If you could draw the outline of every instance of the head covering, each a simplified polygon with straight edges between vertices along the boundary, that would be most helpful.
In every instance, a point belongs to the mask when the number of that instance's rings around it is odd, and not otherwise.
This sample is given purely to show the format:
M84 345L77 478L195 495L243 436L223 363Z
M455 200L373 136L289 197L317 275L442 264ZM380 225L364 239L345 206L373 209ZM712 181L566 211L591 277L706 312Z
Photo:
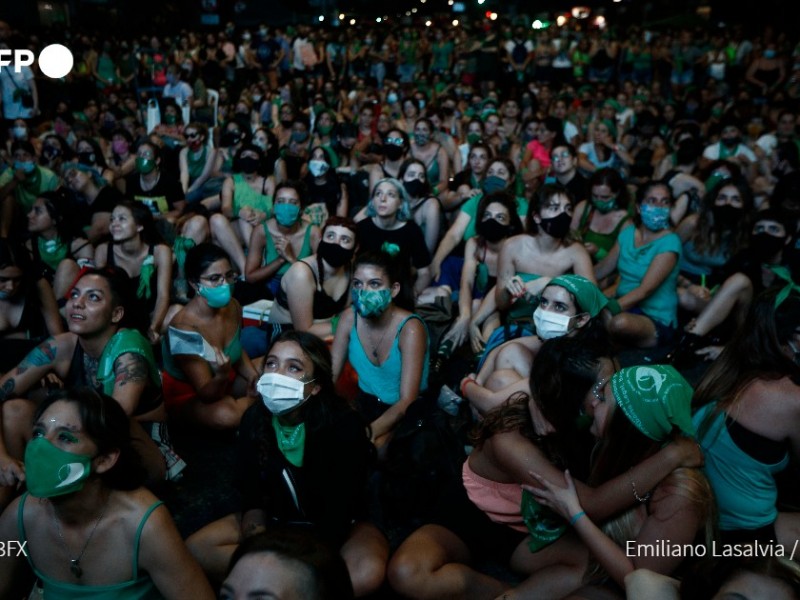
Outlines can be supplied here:
M611 98L606 100L605 99L604 106L609 106L613 108L615 112L620 113L618 112L622 112L622 107L619 102L615 99Z
M675 425L686 435L694 436L695 431L691 416L691 403L693 389L683 376L672 366L664 365L650 365L624 368L611 377L611 386L617 403L634 426L646 436L657 441L666 440Z
M578 275L567 274L556 277L551 280L548 286L556 285L565 289L573 295L580 311L589 313L592 318L596 317L604 308L608 307L609 300L600 290L597 286L585 277Z

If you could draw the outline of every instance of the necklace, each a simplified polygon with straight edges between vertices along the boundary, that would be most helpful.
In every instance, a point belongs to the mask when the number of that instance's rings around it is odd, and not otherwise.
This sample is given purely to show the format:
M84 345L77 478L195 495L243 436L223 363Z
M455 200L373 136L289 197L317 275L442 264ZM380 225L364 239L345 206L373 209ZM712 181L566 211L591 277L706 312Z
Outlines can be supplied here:
M76 579L81 579L83 572L80 562L100 523L104 516L109 503L110 495L109 492L102 510L96 521L79 554L76 558L70 558L70 552L63 535L61 525L54 506L50 502L53 512L53 518L60 541L65 553L70 561L70 571Z
M389 331L390 327L387 326L382 334L380 339L377 344L373 344L372 353L373 358L378 359L378 351L382 344L385 338L387 332ZM391 324L393 317L393 309L388 320L388 324Z

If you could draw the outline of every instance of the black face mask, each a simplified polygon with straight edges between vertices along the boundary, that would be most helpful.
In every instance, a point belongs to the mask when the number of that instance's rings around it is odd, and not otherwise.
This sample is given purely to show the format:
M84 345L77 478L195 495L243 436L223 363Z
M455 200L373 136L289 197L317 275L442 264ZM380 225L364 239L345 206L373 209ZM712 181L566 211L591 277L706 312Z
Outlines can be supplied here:
M221 145L225 147L229 147L234 146L239 142L241 135L231 132L227 132L222 135L221 141Z
M402 146L398 146L391 144L385 144L384 147L384 152L386 157L390 160L395 161L399 160L403 156L405 152L405 148Z
M785 237L776 237L766 233L760 233L752 236L750 243L750 248L757 259L763 262L775 256L784 246L786 239Z
M88 166L94 166L96 159L96 154L92 151L87 152L77 152L78 163Z
M476 225L476 232L490 243L494 243L498 242L506 237L510 234L511 229L510 225L500 223L494 217L486 220L478 222Z
M251 157L243 157L238 160L237 169L239 172L249 174L256 172L258 168L259 163L258 159Z
M733 226L740 217L742 213L742 210L730 205L724 205L720 206L714 206L712 210L715 221L721 228L727 230L732 229Z
M411 181L404 181L403 184L404 187L408 193L412 198L417 198L421 197L425 194L427 186L425 182L416 179Z
M291 128L293 121L292 119L282 119L280 122L283 127L287 129Z
M721 138L721 143L727 147L730 148L736 147L741 141L741 138L737 136L732 138Z
M352 258L354 254L354 249L346 249L337 244L324 241L320 241L318 245L317 251L321 258L333 268L337 268L348 263Z
M569 232L572 219L565 211L554 217L548 219L542 218L540 224L542 230L551 236L557 239L563 239Z
M42 154L46 160L51 161L56 157L61 154L61 150L53 146L45 146L42 151Z

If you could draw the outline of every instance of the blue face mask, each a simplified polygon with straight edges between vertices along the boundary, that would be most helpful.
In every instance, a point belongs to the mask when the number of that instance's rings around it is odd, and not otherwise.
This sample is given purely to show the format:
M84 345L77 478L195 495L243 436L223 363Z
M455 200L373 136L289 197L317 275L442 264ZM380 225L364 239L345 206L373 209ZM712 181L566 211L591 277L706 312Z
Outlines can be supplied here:
M14 167L16 170L20 170L27 174L29 174L33 172L35 168L35 163L31 161L18 161L18 160L14 162Z
M644 204L641 207L641 219L646 228L654 232L662 230L669 226L670 209L671 208Z
M502 178L495 176L489 176L484 179L483 185L482 185L484 193L489 194L500 191L504 190L507 186L508 182Z
M764 57L768 59L774 59L776 55L776 51L771 49L769 49L764 51Z
M359 290L353 289L351 293L352 297L353 305L358 314L364 318L377 317L384 313L392 302L391 291L388 288L379 290Z
M293 204L282 203L274 205L273 210L278 224L284 227L290 227L296 223L299 217L300 211L300 207Z
M198 294L204 298L205 298L209 306L216 309L225 307L230 303L232 296L232 284L224 284L215 287L199 286L198 290Z
M391 104L397 103L398 101L398 96L396 93L390 92L387 96L387 102Z

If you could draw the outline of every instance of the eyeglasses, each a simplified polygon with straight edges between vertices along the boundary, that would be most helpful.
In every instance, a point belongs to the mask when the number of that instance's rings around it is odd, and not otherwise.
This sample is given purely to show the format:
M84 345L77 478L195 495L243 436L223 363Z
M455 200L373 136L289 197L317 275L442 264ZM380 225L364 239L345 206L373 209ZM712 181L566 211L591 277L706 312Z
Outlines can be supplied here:
M186 136L189 139L193 139L199 137L199 133L197 132L188 132L187 131Z
M565 159L571 156L570 152L565 150L561 152L552 154L552 158L553 160L560 159Z
M398 138L394 137L392 138L386 138L385 141L386 144L398 146L403 146L404 142L402 138Z
M232 270L222 274L214 274L205 276L201 276L200 279L207 281L215 285L219 285L224 281L227 283L231 283L235 282L238 276L238 272Z
M592 388L592 394L598 401L602 402L606 401L604 396L603 391L608 380L604 378L594 384Z

